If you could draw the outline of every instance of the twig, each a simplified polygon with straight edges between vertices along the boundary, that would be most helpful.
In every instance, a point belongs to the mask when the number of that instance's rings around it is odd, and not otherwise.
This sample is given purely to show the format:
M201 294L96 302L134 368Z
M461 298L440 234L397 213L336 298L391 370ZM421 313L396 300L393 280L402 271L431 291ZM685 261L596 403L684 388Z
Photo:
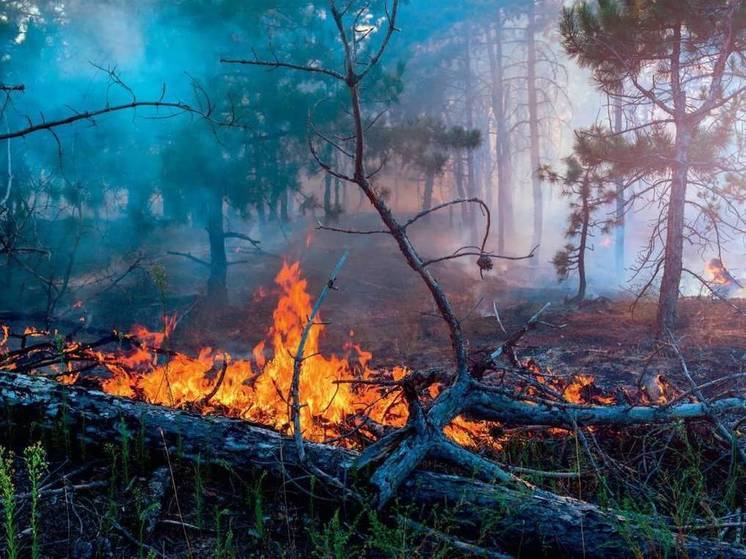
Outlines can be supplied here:
M201 265L209 268L211 265L210 263L194 256L190 253L186 253L174 251L167 251L167 254L176 256L180 256L186 258L195 262Z
M742 462L746 464L746 451L740 446L734 433L723 424L711 409L709 400L704 395L702 391L690 374L687 364L677 345L674 336L669 330L670 344L680 363L682 372L692 386L692 390L697 398L703 406L706 414L713 422L716 426L718 430L731 444L737 450Z
M349 251L346 250L340 258L330 275L328 280L315 303L303 329L297 352L294 358L293 376L292 380L289 400L291 407L291 416L294 432L294 437L300 460L305 462L305 451L302 438L300 410L301 408L300 401L299 388L304 349L309 334L323 302L331 289L335 289L334 283L338 274L345 263L349 255Z
M493 308L494 314L500 328L504 334L508 334L501 320L495 301L493 301Z
M504 354L511 352L516 343L530 330L534 327L539 320L540 316L552 305L548 302L530 318L526 325L515 333L505 342L490 355L490 359L494 362Z
M445 542L454 548L471 556L483 557L490 559L511 559L511 556L484 548L459 540L452 536L424 525L406 517L399 515L398 520L416 531L433 537L438 540Z
M224 355L223 363L221 369L218 374L216 381L210 392L198 403L202 407L206 406L210 401L217 393L223 383L227 369L229 360L227 354Z
M171 479L174 493L174 497L179 517L182 523L183 534L185 539L188 551L188 556L192 559L193 554L189 538L185 526L183 525L184 521L181 509L173 470L170 458L170 454L163 430L162 428L159 428L160 433L163 444Z

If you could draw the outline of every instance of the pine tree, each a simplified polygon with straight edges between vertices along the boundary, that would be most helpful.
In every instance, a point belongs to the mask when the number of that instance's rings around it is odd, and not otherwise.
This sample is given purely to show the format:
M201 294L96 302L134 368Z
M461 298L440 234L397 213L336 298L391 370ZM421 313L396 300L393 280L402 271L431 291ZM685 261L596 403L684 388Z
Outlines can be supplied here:
M564 281L575 271L578 275L578 288L576 294L569 302L580 303L585 299L587 287L587 252L592 249L590 242L595 230L607 234L617 221L606 214L599 216L599 209L615 201L617 194L615 181L608 175L608 167L593 157L593 153L585 152L587 144L579 141L576 145L575 154L565 159L565 175L558 173L546 165L540 167L538 173L539 179L561 187L561 194L569 199L570 212L565 236L569 242L555 254L552 261L559 279ZM583 135L581 130L578 135Z
M648 180L648 185L664 203L665 209L650 239L661 236L661 251L652 250L645 263L653 276L648 286L662 270L656 328L659 338L675 326L683 259L684 240L689 233L692 240L703 232L697 229L697 219L688 219L684 209L689 205L717 228L718 212L712 212L718 201L733 205L732 193L725 185L725 172L734 168L733 161L723 164L732 131L726 124L732 122L744 99L744 65L740 58L746 39L746 4L733 0L661 0L654 2L597 0L591 3L581 2L564 10L561 28L565 50L582 65L590 68L600 89L610 95L624 95L625 103L642 109L650 118L626 129L633 137L626 146L619 132L604 132L608 143L597 153L609 162L613 162L618 172L638 173ZM709 200L703 204L693 194L694 189Z

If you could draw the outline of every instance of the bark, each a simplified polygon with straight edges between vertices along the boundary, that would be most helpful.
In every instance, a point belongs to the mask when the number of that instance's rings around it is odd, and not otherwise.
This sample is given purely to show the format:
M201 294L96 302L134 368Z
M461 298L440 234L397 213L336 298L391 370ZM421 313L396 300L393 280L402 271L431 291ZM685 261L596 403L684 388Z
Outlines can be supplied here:
M579 281L578 286L578 290L574 301L580 303L585 299L587 286L586 271L586 264L585 260L586 256L591 213L589 205L590 189L588 182L588 177L586 176L582 188L582 224L580 234L577 259L577 265Z
M664 258L664 270L660 288L657 316L657 333L658 337L665 335L666 331L674 328L677 316L677 307L683 262L684 227L684 220L688 167L688 153L691 136L689 130L683 126L678 129L676 139L676 159L672 173L671 190L668 206L666 222L666 244Z
M464 415L472 419L497 421L512 425L537 425L563 427L571 429L575 426L613 426L620 427L632 425L667 423L678 420L708 419L708 404L687 402L671 406L633 406L627 405L593 406L553 403L529 403L520 401L501 395L478 390L465 395ZM714 401L709 405L713 413L734 412L746 413L746 400L742 398L728 398Z
M536 11L535 0L531 0L528 4L528 24L526 28L527 69L527 81L529 124L530 156L531 176L533 203L533 246L541 245L543 234L543 200L541 182L538 172L540 164L540 146L539 123L536 76L536 45L535 41L536 25ZM538 263L540 259L538 249L533 262Z
M615 235L615 266L618 279L623 280L624 276L625 250L625 232L624 213L625 199L624 182L621 176L616 182ZM616 133L620 133L623 129L623 110L621 98L617 97L614 101L614 129Z
M682 41L681 35L682 31L680 24L674 28L673 35L671 61L671 80L675 117L676 134L675 141L675 160L672 167L672 175L666 222L666 243L656 322L656 335L659 340L675 326L682 268L687 180L689 165L689 150L692 138L692 127L696 125L691 122L687 114L687 97L681 83L680 64Z
M703 539L675 535L650 519L625 514L529 487L519 490L456 476L417 469L408 479L399 493L400 503L425 512L446 507L455 509L449 524L460 537L481 536L480 546L493 545L522 556L578 557L631 557L636 550L642 556L657 556L667 543L689 557L746 557L746 548ZM206 417L120 398L81 388L66 386L47 379L5 374L0 376L0 396L4 404L3 421L20 425L35 425L58 433L61 428L78 444L102 448L113 440L120 440L124 431L140 437L155 459L162 456L165 441L172 453L184 459L219 465L240 473L259 469L284 480L294 475L295 483L308 478L308 472L292 439L244 421L219 417ZM349 477L356 454L343 449L312 443L305 443L306 459L333 478L350 485Z
M208 222L207 228L208 232L210 249L210 272L208 280L208 296L217 304L223 304L227 302L227 259L225 245L225 238L223 208L223 197L222 192L216 189L211 189L209 193Z
M491 76L491 98L492 110L495 121L496 133L495 153L498 179L497 201L498 205L497 222L497 252L501 254L505 253L506 239L511 237L513 225L512 218L513 213L509 137L504 84L503 37L503 16L500 12L497 19L494 40L494 50L488 41L488 53Z

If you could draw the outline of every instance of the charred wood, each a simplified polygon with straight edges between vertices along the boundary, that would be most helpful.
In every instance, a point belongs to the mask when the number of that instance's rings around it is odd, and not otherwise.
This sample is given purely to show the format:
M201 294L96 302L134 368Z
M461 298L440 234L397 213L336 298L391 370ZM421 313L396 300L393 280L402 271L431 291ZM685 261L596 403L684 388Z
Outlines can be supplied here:
M641 557L676 550L690 557L746 557L746 548L693 537L680 536L643 518L624 514L527 486L517 488L479 482L469 478L416 469L405 481L399 495L400 502L414 504L421 511L445 506L455 508L454 524L460 538L476 537L482 531L481 548L488 544L510 552L545 554L557 557L629 557L639 550ZM132 433L141 432L145 445L154 450L163 448L163 441L184 459L207 461L241 471L258 469L286 479L307 479L308 473L293 440L268 429L235 419L201 416L64 385L46 379L17 375L0 375L0 399L3 403L5 420L55 429L63 424L75 439L97 447L121 436L123 424ZM347 450L319 444L305 443L306 460L332 478L349 485L356 454Z

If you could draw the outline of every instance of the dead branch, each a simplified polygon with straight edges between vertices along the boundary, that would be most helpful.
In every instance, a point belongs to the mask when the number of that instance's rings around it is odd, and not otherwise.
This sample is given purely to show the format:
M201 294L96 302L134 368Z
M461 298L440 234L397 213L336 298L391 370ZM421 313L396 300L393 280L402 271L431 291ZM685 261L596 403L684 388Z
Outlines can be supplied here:
M212 388L209 393L205 395L203 399L199 401L199 407L205 407L212 399L216 395L223 383L227 369L229 361L228 355L224 354L223 363L220 370L217 375L216 380Z
M692 377L689 371L686 361L679 349L673 334L669 331L670 344L680 363L682 372L690 384L693 391L700 403L705 414L710 418L717 428L720 434L731 444L732 448L736 449L742 462L746 464L746 449L741 445L739 445L735 434L732 430L728 429L716 414L711 402L704 395L702 391Z
M312 309L303 329L297 351L293 359L293 374L290 391L289 399L291 410L290 416L293 424L294 438L298 451L299 459L305 462L305 453L302 434L300 412L301 408L300 397L300 377L302 365L304 358L304 351L308 336L321 307L330 290L335 289L335 282L338 274L349 256L349 252L345 251L336 264Z
M202 266L209 268L212 266L208 261L206 261L194 256L189 252L185 253L176 251L167 251L167 254L175 256L178 256L186 258Z
M44 120L36 124L32 124L24 128L9 132L0 134L0 141L16 138L24 137L43 130L51 131L59 127L65 126L83 120L91 120L98 116L111 113L135 109L139 107L164 108L176 109L181 113L190 113L201 114L200 111L193 108L188 104L180 102L156 101L131 101L133 102L118 105L108 106L95 110L82 112L78 112L66 118L48 121Z
M260 250L261 241L256 240L244 234L236 232L226 232L222 234L225 239L231 238L235 238L247 241L251 244L256 248Z

